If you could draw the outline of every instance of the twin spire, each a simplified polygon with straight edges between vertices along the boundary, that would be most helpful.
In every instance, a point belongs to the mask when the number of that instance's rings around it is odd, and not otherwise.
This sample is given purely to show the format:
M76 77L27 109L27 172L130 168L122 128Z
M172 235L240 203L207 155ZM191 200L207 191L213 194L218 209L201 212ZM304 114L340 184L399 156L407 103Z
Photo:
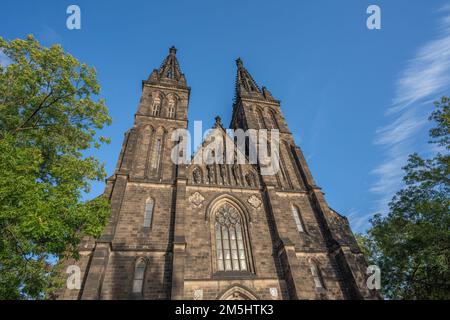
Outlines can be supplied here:
M236 61L237 68L236 85L236 94L235 98L242 97L246 96L250 98L256 98L275 101L270 92L264 86L260 89L255 81L248 71L243 65L243 61L239 57Z
M175 85L185 87L187 87L185 76L182 72L176 57L177 50L173 45L169 50L169 54L158 69L153 70L147 82L162 82L171 85ZM239 57L236 61L237 69L235 98L244 97L268 100L274 101L275 100L267 89L264 86L260 89L256 82L244 66L242 61Z
M161 65L159 69L154 69L149 78L147 82L151 83L152 82L160 82L165 83L169 85L181 86L182 87L187 87L186 80L184 75L181 71L176 55L177 50L173 45L169 50L169 55L165 59Z

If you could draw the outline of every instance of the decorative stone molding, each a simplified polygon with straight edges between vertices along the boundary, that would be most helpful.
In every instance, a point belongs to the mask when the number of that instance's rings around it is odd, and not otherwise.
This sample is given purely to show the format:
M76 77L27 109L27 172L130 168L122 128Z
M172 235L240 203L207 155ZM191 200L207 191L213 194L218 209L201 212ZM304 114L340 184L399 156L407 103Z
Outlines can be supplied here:
M194 290L194 300L203 300L203 290L201 289L196 289L198 290Z
M262 203L260 199L254 195L253 195L247 200L250 204L250 205L256 209L257 209L261 206L261 202Z
M196 208L200 208L205 199L199 192L195 192L194 194L189 197L189 200L192 205Z
M271 297L275 299L278 298L278 292L277 288L273 287L272 287L269 289Z

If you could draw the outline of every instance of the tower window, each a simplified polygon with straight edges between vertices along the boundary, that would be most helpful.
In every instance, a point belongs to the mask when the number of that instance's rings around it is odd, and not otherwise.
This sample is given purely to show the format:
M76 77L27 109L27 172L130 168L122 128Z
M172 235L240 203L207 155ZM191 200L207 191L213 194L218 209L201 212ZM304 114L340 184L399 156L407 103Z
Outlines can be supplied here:
M143 284L145 271L146 267L146 263L144 259L139 259L136 264L135 266L135 270L134 275L132 292L135 293L142 293Z
M306 231L305 230L302 218L301 217L298 209L294 206L292 206L292 214L297 227L297 230L302 233Z
M264 129L264 124L263 122L261 113L257 110L255 110L255 116L257 123L259 129Z
M161 103L161 101L159 97L156 97L154 100L152 110L152 116L158 116L160 111Z
M244 238L242 220L240 213L232 206L228 204L225 204L216 211L214 224L215 232L217 270L222 271L248 271L246 250L244 244Z
M147 202L145 206L144 221L144 228L150 228L152 223L153 214L154 206L154 201L151 199L150 198Z
M159 167L160 160L161 154L161 139L157 139L153 150L152 161L152 168L154 169L158 169Z
M276 118L276 117L273 111L269 111L270 113L271 118L272 122L272 129L278 129L278 124Z
M311 266L310 267L311 271L314 281L316 288L324 288L324 286L322 276L320 271L316 263L315 262L311 262Z
M168 105L168 117L170 118L174 118L175 114L175 101L172 99L170 99Z

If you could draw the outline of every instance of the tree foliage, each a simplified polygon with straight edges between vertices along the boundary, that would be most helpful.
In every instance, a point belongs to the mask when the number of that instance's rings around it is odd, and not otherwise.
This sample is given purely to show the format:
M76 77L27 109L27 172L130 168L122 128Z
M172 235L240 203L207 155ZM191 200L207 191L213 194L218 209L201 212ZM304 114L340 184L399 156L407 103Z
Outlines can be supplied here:
M104 167L98 160L82 154L93 147L99 148L103 142L108 142L106 138L97 136L96 131L111 123L104 101L98 98L100 89L95 70L80 62L57 45L47 48L42 46L31 35L24 40L7 41L0 37L0 49L10 60L10 64L0 67L0 268L0 299L45 298L50 295L57 279L58 269L53 265L56 260L67 257L77 258L77 247L83 235L99 236L105 224L109 211L109 203L103 196L86 202L81 201L83 191L88 193L91 180L102 180L106 177Z
M387 298L396 299L450 299L450 147L450 99L444 96L440 101L435 103L436 108L432 113L429 119L435 123L435 127L430 130L430 143L436 145L440 151L432 159L423 159L417 154L412 154L404 168L405 172L404 181L405 187L396 194L389 205L390 209L387 216L375 215L371 221L372 225L365 237L359 237L359 242L370 263L378 265L382 271L382 291Z

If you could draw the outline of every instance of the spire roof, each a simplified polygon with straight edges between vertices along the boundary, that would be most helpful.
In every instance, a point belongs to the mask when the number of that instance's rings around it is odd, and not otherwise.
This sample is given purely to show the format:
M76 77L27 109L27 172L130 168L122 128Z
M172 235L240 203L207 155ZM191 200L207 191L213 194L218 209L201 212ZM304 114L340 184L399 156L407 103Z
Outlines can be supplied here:
M186 80L184 75L181 71L181 69L176 56L177 50L174 46L169 48L169 54L164 60L159 69L155 69L151 74L147 82L160 82L173 85L177 85L186 86Z
M244 97L254 99L261 99L267 101L276 101L266 87L259 88L256 82L248 71L244 66L242 59L238 58L236 61L237 69L236 83L235 102L240 98Z
M243 94L260 95L262 93L256 82L244 66L240 57L236 61L237 68L236 87L236 95L239 96Z

